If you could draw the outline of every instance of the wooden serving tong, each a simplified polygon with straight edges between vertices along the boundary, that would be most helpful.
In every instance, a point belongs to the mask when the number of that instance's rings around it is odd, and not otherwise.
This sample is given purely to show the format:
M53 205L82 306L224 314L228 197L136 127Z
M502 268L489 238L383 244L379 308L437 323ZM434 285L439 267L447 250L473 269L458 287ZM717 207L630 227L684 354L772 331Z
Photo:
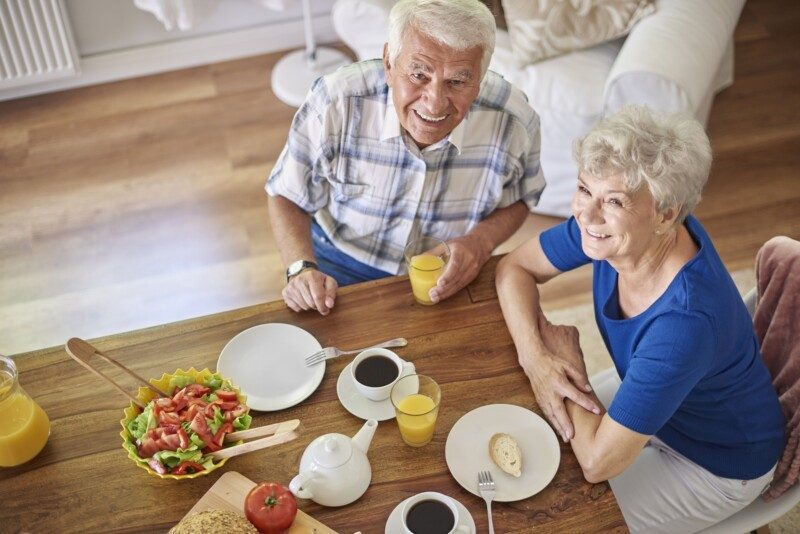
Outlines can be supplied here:
M209 454L216 460L237 456L290 441L298 437L301 430L301 424L299 418L278 423L225 434L224 442L229 443L262 436L270 436L219 450Z
M225 443L229 443L264 436L268 436L262 438L219 450L209 454L216 460L237 456L290 441L298 437L302 428L299 418L282 422L230 433L225 436ZM71 338L65 345L66 352L82 366L97 376L107 381L143 410L145 405L136 397L123 388L108 376L94 367L90 362L93 357L97 356L125 371L129 375L161 397L172 397L170 395L150 383L113 358L100 351L86 341L79 338Z
M138 406L144 410L145 405L136 397L116 383L115 381L94 367L90 361L95 355L116 366L161 397L172 397L170 395L150 383L146 380L123 365L113 358L100 351L87 342L79 338L71 338L65 345L66 352L83 367L102 379L106 380Z

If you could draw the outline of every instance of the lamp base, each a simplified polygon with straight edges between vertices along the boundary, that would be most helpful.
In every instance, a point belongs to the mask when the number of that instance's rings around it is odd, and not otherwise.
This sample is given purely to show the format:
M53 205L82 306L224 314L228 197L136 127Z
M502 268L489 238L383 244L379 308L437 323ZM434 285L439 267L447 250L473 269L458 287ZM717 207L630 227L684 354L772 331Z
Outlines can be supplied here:
M350 59L343 53L335 49L324 47L316 47L316 61L313 69L309 67L306 57L306 51L302 49L289 53L279 60L272 71L271 84L274 93L282 102L298 108L303 102L313 82L319 77L331 73L341 66L351 63Z

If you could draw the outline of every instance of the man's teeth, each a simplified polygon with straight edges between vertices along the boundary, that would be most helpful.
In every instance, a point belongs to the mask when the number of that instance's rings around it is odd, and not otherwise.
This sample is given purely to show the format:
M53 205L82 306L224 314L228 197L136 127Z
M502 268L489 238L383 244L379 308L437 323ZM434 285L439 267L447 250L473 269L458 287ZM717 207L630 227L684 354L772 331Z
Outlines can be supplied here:
M423 119L429 122L439 122L443 120L448 116L444 115L440 117L437 117L429 116L417 110L414 111Z
M597 238L605 238L610 236L606 234L595 233L587 229L587 233L591 236Z

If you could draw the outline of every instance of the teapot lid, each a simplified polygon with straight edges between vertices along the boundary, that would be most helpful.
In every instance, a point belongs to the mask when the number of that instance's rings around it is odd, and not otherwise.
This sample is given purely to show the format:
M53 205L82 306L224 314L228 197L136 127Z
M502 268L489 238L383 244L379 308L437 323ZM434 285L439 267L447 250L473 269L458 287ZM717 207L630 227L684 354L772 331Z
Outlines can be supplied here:
M335 468L341 466L349 460L352 454L352 442L351 438L341 434L333 433L322 437L315 443L311 451L311 456L316 463L321 466L327 468Z

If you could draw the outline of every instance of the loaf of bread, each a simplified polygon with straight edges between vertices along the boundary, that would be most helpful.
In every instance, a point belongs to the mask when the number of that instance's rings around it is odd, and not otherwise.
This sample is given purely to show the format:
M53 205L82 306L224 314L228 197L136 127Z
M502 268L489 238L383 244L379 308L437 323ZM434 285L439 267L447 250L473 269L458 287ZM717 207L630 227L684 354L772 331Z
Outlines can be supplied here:
M243 515L228 511L211 509L199 512L184 518L168 532L171 534L195 534L201 532L205 534L258 534L257 530Z
M515 438L508 434L502 433L497 433L490 438L489 445L489 452L492 459L503 471L516 477L520 477L522 472L522 454L518 443Z

